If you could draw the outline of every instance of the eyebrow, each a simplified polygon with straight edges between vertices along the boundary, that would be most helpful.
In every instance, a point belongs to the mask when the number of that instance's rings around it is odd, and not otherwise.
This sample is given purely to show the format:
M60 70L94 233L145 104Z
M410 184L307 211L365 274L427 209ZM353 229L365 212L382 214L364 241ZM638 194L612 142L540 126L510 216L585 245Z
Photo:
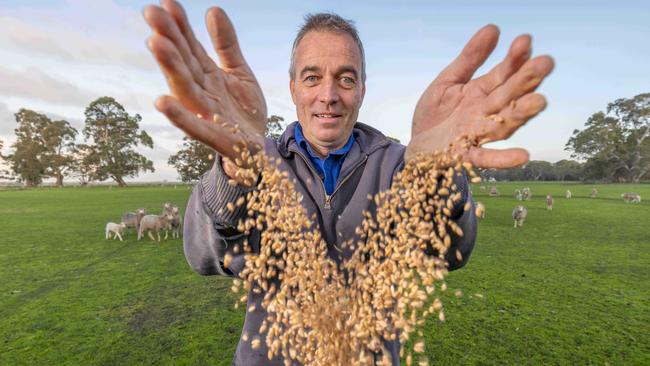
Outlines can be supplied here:
M349 73L353 74L356 79L358 79L358 73L356 69L352 66L340 66L336 71L336 75L340 75L345 73ZM300 73L300 74L301 79L306 73L311 72L321 73L321 68L317 66L307 66L302 69Z

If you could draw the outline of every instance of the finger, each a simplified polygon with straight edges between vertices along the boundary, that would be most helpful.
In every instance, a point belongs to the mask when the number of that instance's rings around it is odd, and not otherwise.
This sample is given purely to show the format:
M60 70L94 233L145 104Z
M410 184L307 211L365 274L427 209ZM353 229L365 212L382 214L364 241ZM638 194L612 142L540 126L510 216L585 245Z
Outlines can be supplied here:
M529 154L525 149L517 148L503 149L501 150L477 147L473 147L466 155L466 159L476 167L481 168L489 168L504 169L516 167L525 164L529 159Z
M490 92L502 84L524 64L530 57L531 51L531 37L528 35L519 35L512 43L508 53L505 59L486 74L477 79L477 83L480 85L480 89L488 93Z
M499 29L494 25L487 25L478 31L465 46L459 56L449 65L444 69L436 79L437 82L448 84L465 83L470 80L475 72L485 61L494 49L498 41L499 33Z
M547 105L546 99L543 95L536 93L529 93L520 98L515 102L510 104L503 112L502 115L506 125L511 132L503 138L509 137L513 132L524 124L529 120L537 115L545 109Z
M169 86L172 92L182 103L185 107L195 113L199 113L203 115L210 115L212 110L210 102L203 94L200 87L194 81L190 72L172 41L163 36L158 34L153 34L149 39L147 44L157 61L166 77Z
M525 64L514 74L508 78L506 82L491 92L486 100L484 110L486 114L497 113L510 104L512 100L515 100L528 93L535 90L539 86L546 76L553 70L554 62L552 58L548 56L539 56L525 62Z
M242 69L248 72L248 67L239 47L235 30L231 22L225 12L220 7L214 7L209 9L206 15L206 22L210 36L219 59L221 68L234 71L238 69Z
M232 135L218 124L198 117L193 113L185 108L178 99L171 96L161 96L156 100L155 105L158 110L162 113L177 127L184 131L190 137L203 143L212 148L222 155L233 159L237 156L232 147L234 145Z
M177 24L168 12L164 9L153 5L148 5L144 11L144 16L147 22L155 32L167 38L173 42L175 46L195 81L202 85L204 74L203 69L194 55L185 37L181 32Z
M216 67L215 63L209 56L201 44L197 39L191 27L186 14L182 6L176 0L162 0L161 5L173 18L184 36L192 52L203 69L203 71L207 73L215 71Z
M483 132L478 134L482 139L481 142L484 143L497 141L507 139L516 131L529 120L544 110L547 104L544 96L536 93L529 93L512 103L507 107L498 115L489 116L487 121L482 124Z

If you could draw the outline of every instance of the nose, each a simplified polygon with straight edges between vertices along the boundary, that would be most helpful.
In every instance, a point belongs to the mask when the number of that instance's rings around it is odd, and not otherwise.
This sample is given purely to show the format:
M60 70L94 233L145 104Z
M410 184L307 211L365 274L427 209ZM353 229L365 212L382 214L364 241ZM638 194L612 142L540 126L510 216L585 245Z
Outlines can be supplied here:
M336 82L333 78L327 78L320 84L319 97L319 101L327 106L335 104L339 101L339 97L338 88Z

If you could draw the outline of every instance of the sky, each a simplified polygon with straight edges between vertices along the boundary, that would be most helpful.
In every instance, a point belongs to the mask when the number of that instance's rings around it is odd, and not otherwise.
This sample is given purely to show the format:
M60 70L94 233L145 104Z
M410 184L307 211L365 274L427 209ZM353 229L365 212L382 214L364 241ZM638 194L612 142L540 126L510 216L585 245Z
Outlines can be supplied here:
M511 41L519 34L528 33L533 37L533 55L550 54L556 62L555 69L538 90L547 97L548 108L505 141L491 144L494 148L523 147L530 151L532 160L556 161L570 157L563 147L575 129L581 129L591 114L606 109L607 104L619 98L628 98L650 91L650 1L407 1L218 1L182 1L199 42L215 57L204 22L205 10L217 4L227 12L237 31L240 45L265 94L269 114L279 115L289 122L297 119L290 96L288 70L291 45L305 14L329 10L355 22L365 47L367 70L366 94L358 119L408 144L412 114L420 95L443 68L453 60L470 37L485 24L496 24L501 30L500 42L491 56L474 76L484 74L504 58ZM28 108L58 119L65 119L80 131L84 124L84 111L90 102L104 95L112 96L132 114L142 115L141 127L154 138L154 149L142 148L140 152L154 161L155 173L141 174L132 181L174 181L180 179L173 167L167 165L167 158L181 148L183 134L152 106L155 97L169 92L165 79L145 45L151 32L142 17L142 8L152 2L113 0L61 0L27 1L0 0L0 139L5 141L5 154L14 140L15 114L20 108Z

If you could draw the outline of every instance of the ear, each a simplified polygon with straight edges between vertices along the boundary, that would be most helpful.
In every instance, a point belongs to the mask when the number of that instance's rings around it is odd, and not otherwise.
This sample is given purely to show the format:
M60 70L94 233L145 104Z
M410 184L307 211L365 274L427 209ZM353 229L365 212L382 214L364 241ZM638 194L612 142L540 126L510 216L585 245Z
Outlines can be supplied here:
M359 105L359 109L362 106L365 95L366 88L365 87L365 81L362 86L361 93L361 94Z
M289 84L290 90L290 91L293 103L296 105L296 101L295 90L295 80L291 79L290 80Z

